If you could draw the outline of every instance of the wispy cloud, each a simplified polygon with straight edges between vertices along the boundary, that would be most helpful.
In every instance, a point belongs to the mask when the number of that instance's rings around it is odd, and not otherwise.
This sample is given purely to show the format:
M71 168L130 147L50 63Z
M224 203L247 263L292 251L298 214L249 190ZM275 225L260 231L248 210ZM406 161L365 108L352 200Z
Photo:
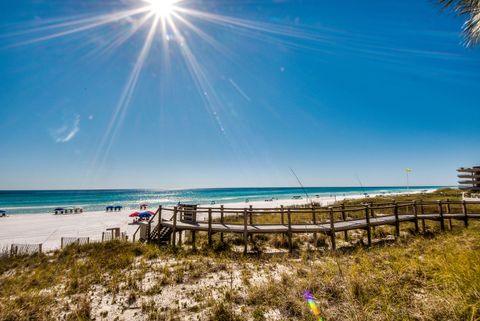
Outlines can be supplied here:
M68 123L57 129L52 132L52 135L56 143L66 143L70 141L77 135L80 130L80 115L75 115L75 117L71 123Z

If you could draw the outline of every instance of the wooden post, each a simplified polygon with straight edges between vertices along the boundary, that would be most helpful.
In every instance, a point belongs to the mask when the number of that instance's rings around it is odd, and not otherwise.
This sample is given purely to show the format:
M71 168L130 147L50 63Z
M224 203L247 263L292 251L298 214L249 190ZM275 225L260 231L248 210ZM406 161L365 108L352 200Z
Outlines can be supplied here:
M373 204L374 203L370 202L367 204L370 209L370 216L371 218L375 218L376 216L374 211Z
M450 201L449 199L445 200L447 201L446 208L446 214L450 214L451 212L451 208ZM448 220L449 224L449 230L452 230L452 220L449 216Z
M190 233L191 236L192 250L196 251L196 232L195 230L191 230ZM193 212L193 223L196 223L197 221L197 207L195 204Z
M161 244L161 240L160 235L162 228L162 205L160 205L158 209L158 225L157 242L158 246L162 245Z
M148 221L147 230L147 242L150 243L151 241L151 220ZM114 233L112 229L112 239L114 239Z
M464 224L465 228L468 228L469 225L468 220L467 205L465 200L463 200L462 203L462 209L464 216Z
M249 224L252 225L253 225L253 207L251 204L249 207Z
M39 253L42 253L42 248L43 244L41 242L39 245Z
M280 209L281 215L281 225L285 225L284 216L284 207L282 204ZM282 233L282 243L284 240L285 236L286 235Z
M367 226L367 238L368 246L371 246L372 241L371 234L371 228L370 217L371 205L369 204L367 204L365 208L365 214Z
M343 202L341 205L341 210L342 220L345 221L346 221L346 218L345 205ZM345 241L348 241L348 230L345 230L344 233L344 237Z
M176 244L176 229L177 217L178 207L175 206L174 209L173 220L172 237L172 244L175 248Z
M422 218L422 229L424 234L426 231L426 227L425 220L426 219ZM420 200L421 204L421 214L424 215L425 213L424 207L423 200Z
M212 244L212 210L210 207L208 210L208 244L211 248Z
M224 222L224 205L221 205L220 208L220 222L223 226ZM221 243L224 243L224 234L222 231L220 234L220 239Z
M287 235L288 239L289 251L291 254L293 251L292 237L291 222L291 211L290 207L287 211L288 230L288 234Z
M61 237L61 249L65 248L64 247L64 239L65 238Z
M253 225L253 208L252 210L253 206L251 204L249 207L249 224L252 225ZM250 234L249 237L250 237L250 241L253 241L253 234Z
M393 201L394 208L395 222L395 236L398 237L400 236L400 223L398 209L398 205L396 201Z
M191 237L192 249L195 250L196 250L196 231L191 231Z
M244 228L244 254L247 254L248 248L248 236L247 215L247 211L248 210L244 209Z
M334 216L333 207L330 206L328 209L329 209L330 223L330 233L332 250L336 250L336 244L335 235L336 237L334 222Z
M317 225L317 221L315 205L312 205L312 216L313 224L316 225ZM313 234L314 240L315 247L317 244L317 234L315 231Z
M442 201L440 200L436 202L438 202L439 213L440 215L440 222L441 230L443 231L445 230L444 215L442 203Z
M375 218L375 213L372 205L374 204L372 202L368 202L367 205L367 206L369 209L370 218ZM375 234L376 229L375 231L375 226L371 227L371 228Z
M415 233L418 234L419 232L418 220L418 216L417 201L414 201L413 204L414 223L415 227Z

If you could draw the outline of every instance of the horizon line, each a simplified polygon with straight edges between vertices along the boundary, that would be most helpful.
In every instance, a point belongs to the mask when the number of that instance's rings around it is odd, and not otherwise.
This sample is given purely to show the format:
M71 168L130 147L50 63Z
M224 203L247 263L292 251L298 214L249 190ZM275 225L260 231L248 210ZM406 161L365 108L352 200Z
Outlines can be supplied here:
M249 186L241 186L237 187L202 187L180 188L77 188L55 189L0 189L0 192L24 192L47 191L137 191L141 190L150 191L171 191L194 190L204 190L227 189L279 189L296 188L300 189L303 187L297 186ZM403 185L376 185L354 186L344 185L346 186L304 186L304 188L360 188L358 189L367 188L412 188L410 189L425 187L440 187L458 188L458 185L409 185L411 186Z

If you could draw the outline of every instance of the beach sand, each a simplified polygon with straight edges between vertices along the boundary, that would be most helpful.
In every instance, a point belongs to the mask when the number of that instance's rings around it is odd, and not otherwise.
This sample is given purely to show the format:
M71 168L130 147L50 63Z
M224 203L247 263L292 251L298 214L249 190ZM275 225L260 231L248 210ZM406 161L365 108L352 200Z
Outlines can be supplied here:
M132 224L133 219L128 216L135 209L125 209L118 212L108 212L103 211L89 212L78 214L57 215L49 214L18 214L0 218L0 249L5 249L12 244L37 244L42 243L43 249L45 251L57 249L61 247L61 237L89 237L92 241L97 240L101 240L102 232L106 232L106 228L120 228L122 232L126 232L130 240L139 226ZM282 206L305 205L312 201L325 206L344 199L356 199L363 198L363 195L349 195L347 196L317 197L312 197L308 201L305 196L300 199L274 199L271 201L255 201L236 203L228 203L223 205L230 208L247 208L251 206L254 208L273 208ZM218 208L223 204L206 204L201 207L207 207ZM204 216L199 215L197 220L206 220Z
M56 215L52 214L25 214L11 215L0 219L0 250L13 243L20 244L34 244L43 243L43 250L50 250L60 248L60 241L61 237L90 237L91 240L101 240L102 234L108 228L120 227L122 232L126 231L130 238L136 230L139 225L129 225L133 219L127 216L132 212L125 210L118 212L108 212L102 211L77 214Z

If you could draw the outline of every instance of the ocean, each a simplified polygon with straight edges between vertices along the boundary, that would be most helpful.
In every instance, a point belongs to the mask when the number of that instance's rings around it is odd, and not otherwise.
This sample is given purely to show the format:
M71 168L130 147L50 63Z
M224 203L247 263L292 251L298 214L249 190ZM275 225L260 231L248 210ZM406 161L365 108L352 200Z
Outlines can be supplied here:
M0 191L0 210L5 210L9 214L51 213L55 207L80 207L87 211L102 211L109 205L120 205L127 208L137 209L140 204L146 203L152 206L165 205L174 205L178 203L198 204L225 203L235 203L248 201L262 201L266 199L290 199L296 196L306 198L305 193L310 197L323 196L344 196L364 194L383 194L407 192L407 187L320 187L294 188L287 187L283 188L218 188L174 190L54 190L28 191ZM410 187L409 191L421 191L435 189L442 186L416 186Z

